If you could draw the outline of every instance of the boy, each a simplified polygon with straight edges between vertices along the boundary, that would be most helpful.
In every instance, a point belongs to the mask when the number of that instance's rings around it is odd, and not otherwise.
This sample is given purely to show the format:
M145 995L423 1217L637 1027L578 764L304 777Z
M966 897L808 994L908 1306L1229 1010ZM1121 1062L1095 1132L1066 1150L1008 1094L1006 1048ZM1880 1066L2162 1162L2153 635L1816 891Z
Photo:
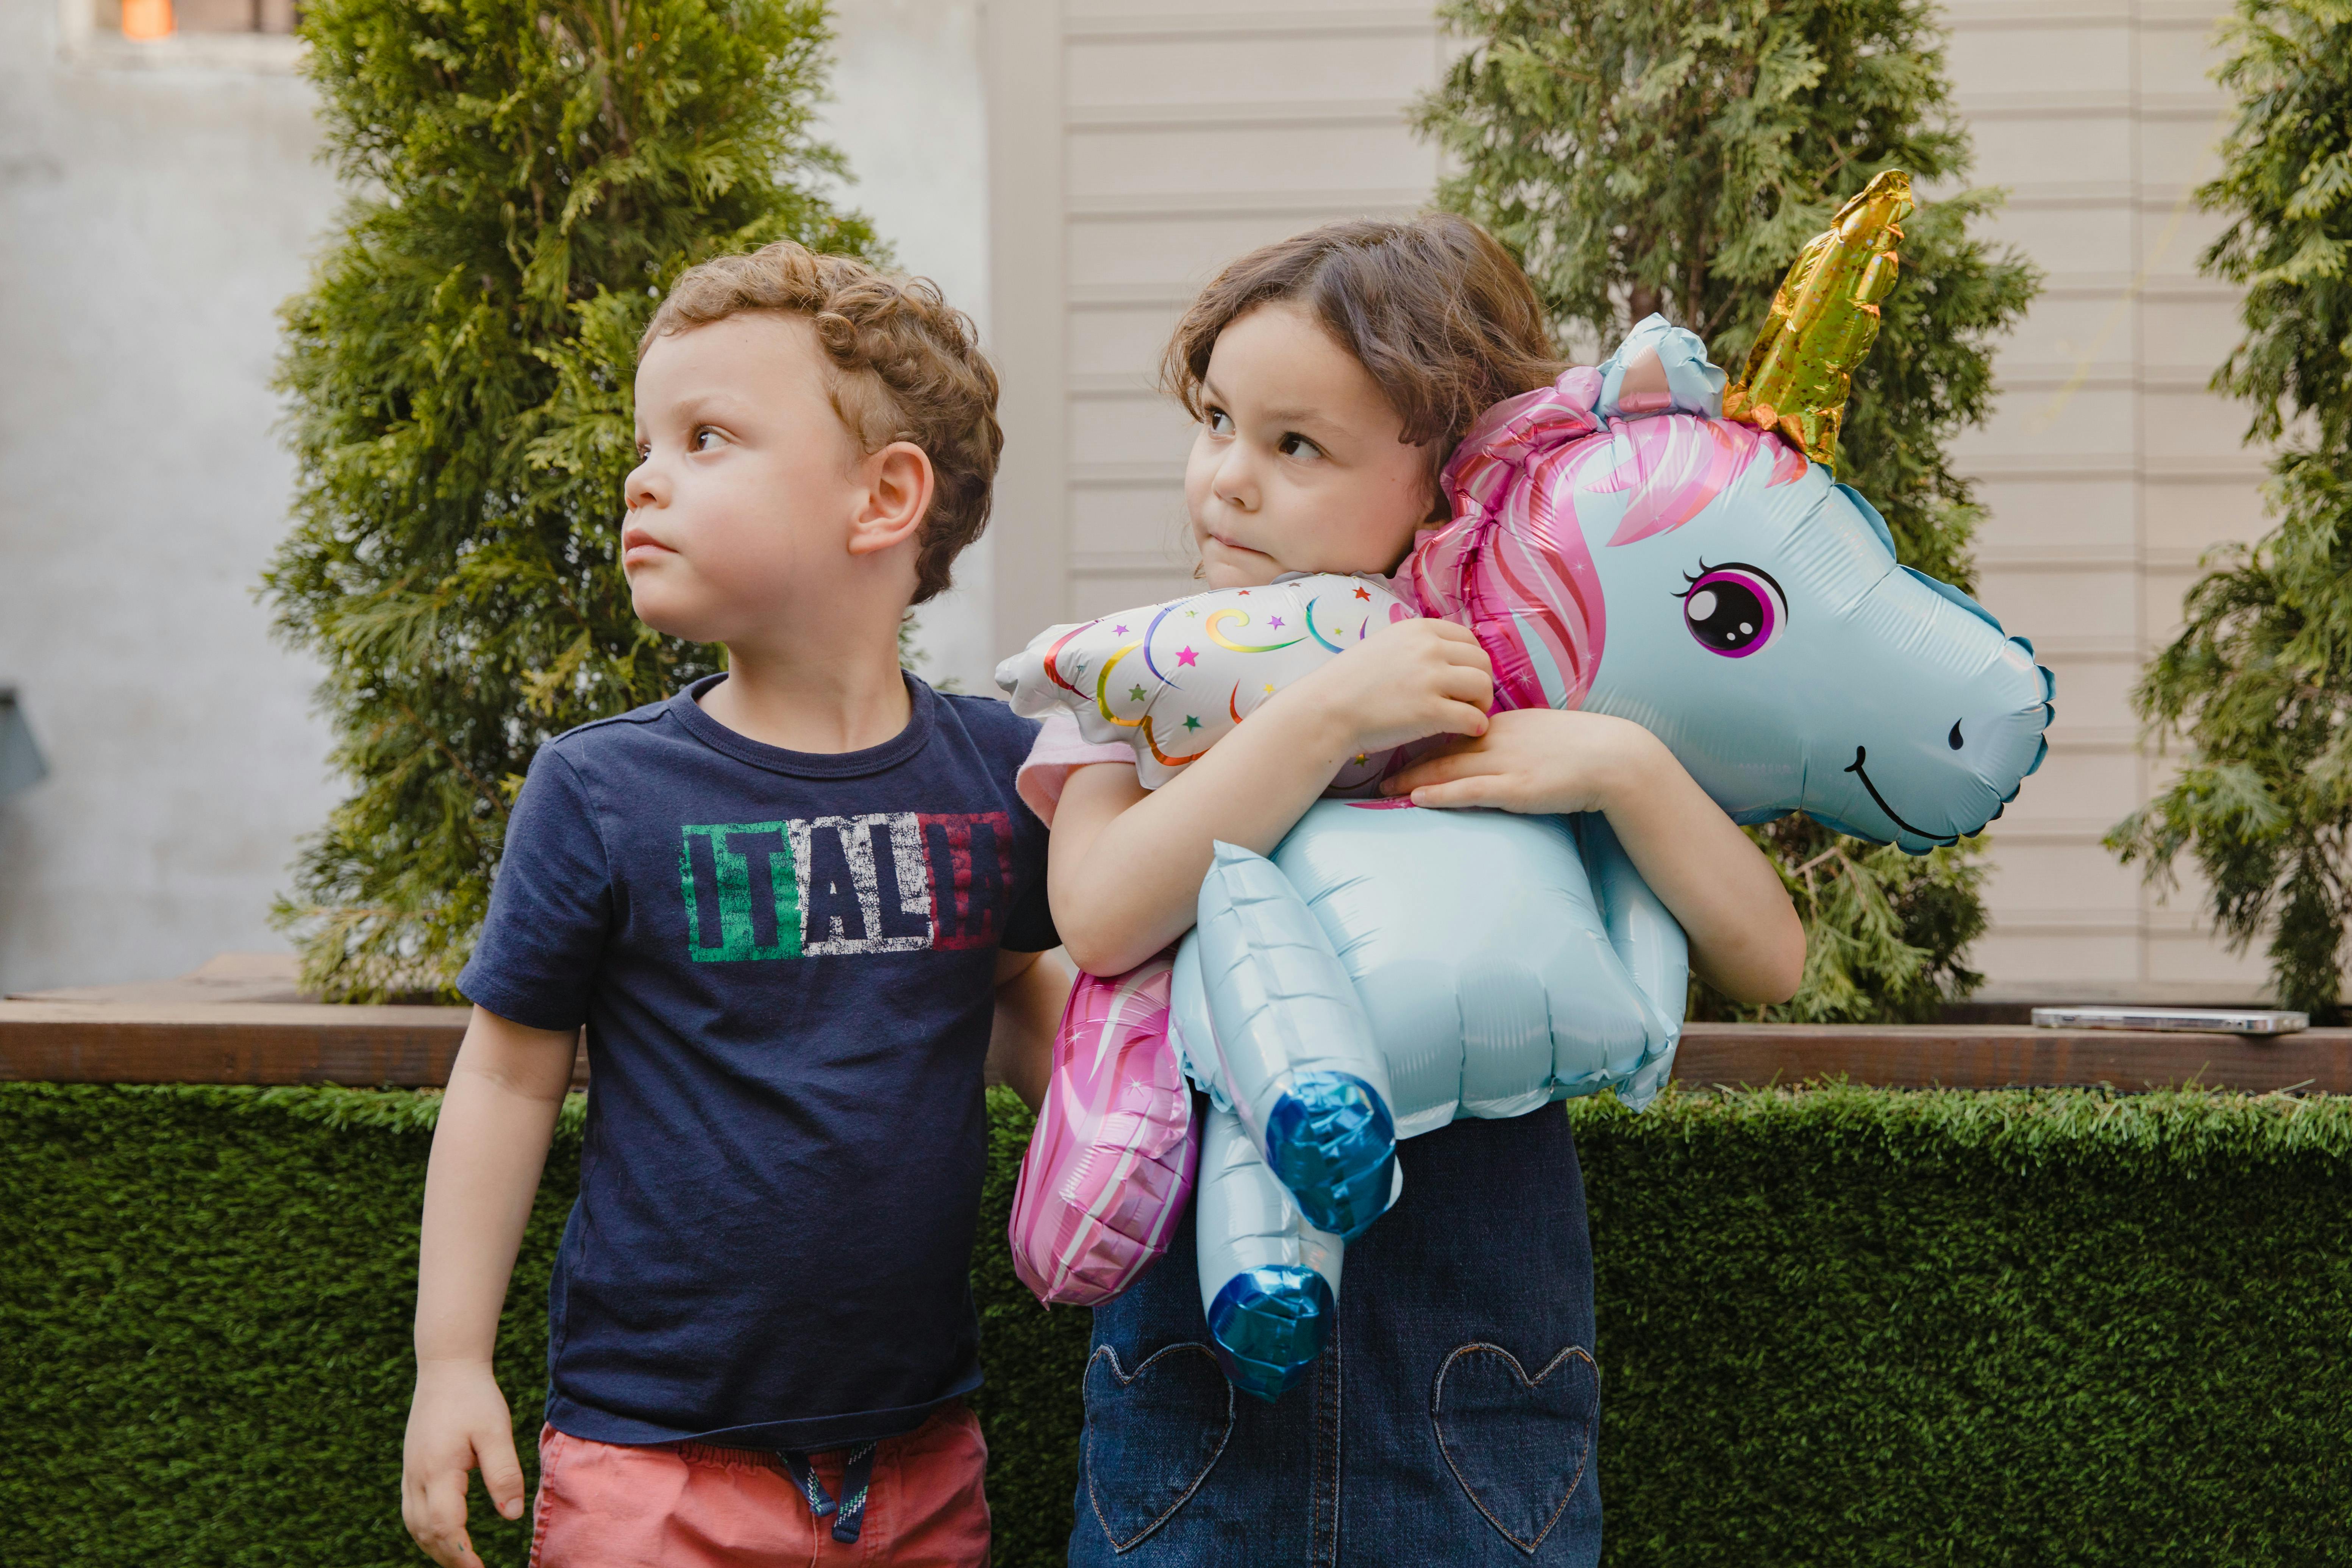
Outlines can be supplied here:
M418 1378L404 1451L404 1519L436 1563L479 1568L464 1528L467 1470L477 1464L501 1514L520 1517L523 1482L490 1361L499 1309L584 1023L593 1080L580 1183L551 1287L550 1384L531 1563L559 1568L800 1562L986 1563L985 1446L962 1397L980 1383L968 1273L986 1143L981 1084L993 1022L1008 1079L1041 1091L1067 972L1037 959L1056 942L1044 901L1045 830L1013 791L1034 727L993 700L940 695L899 669L896 633L908 609L946 587L954 555L982 531L999 448L995 380L965 319L930 288L782 242L684 273L641 340L623 561L638 616L659 632L726 646L729 668L658 704L578 728L541 748L516 805L482 942L458 984L477 1005L445 1099L425 1185L416 1331Z

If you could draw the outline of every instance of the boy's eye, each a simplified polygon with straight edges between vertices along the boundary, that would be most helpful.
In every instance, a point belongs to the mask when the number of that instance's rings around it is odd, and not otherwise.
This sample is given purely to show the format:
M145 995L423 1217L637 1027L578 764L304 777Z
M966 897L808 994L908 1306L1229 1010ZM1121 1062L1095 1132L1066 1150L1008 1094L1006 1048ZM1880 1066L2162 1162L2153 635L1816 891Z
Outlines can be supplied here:
M1285 434L1276 448L1282 455L1295 457L1320 457L1324 455L1319 447L1311 440L1295 432Z
M691 440L691 449L698 451L709 449L709 445L724 439L721 434L712 427L703 426L694 430Z
M1211 407L1204 412L1204 422L1211 432L1219 435L1232 434L1233 425L1229 416L1221 409Z

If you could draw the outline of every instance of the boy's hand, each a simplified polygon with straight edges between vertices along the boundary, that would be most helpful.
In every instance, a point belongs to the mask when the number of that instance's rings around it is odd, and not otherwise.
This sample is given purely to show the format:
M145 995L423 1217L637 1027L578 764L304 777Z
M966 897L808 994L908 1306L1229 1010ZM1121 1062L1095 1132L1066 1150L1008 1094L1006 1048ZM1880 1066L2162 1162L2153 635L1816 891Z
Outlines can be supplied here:
M468 1470L479 1467L491 1501L504 1518L520 1518L524 1502L524 1479L513 1440L510 1413L488 1364L478 1363L422 1362L405 1437L402 1500L403 1521L418 1544L441 1568L484 1568L466 1530Z
M1492 663L1469 629L1444 620L1423 618L1403 622L1352 647L1286 689L1281 695L1338 728L1338 740L1348 752L1373 752L1435 734L1480 735L1486 730L1493 696Z
M1411 795L1414 805L1435 807L1490 807L1525 814L1561 814L1609 810L1639 787L1649 770L1672 757L1648 731L1622 719L1575 710L1521 710L1493 715L1485 735L1460 740L1415 763L1381 784L1384 795Z

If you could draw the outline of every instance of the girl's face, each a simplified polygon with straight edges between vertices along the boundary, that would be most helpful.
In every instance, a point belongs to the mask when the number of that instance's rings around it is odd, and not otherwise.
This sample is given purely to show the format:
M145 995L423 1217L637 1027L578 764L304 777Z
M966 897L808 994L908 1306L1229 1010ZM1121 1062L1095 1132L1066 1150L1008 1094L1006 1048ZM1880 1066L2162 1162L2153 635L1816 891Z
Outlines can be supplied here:
M1428 447L1402 442L1402 422L1362 365L1297 305L1277 301L1257 306L1226 325L1215 342L1200 394L1205 415L1187 464L1185 489L1191 525L1206 582L1217 588L1263 585L1286 573L1389 573L1399 564L1432 506Z

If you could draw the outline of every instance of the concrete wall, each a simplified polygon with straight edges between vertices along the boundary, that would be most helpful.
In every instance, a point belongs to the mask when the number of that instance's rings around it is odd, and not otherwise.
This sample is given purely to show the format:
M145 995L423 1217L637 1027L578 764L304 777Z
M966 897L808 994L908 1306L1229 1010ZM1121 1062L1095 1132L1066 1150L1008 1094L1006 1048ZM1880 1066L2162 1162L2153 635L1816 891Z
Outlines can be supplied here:
M0 684L16 684L53 771L46 783L0 803L0 992L174 974L221 951L283 948L266 919L299 837L316 826L340 793L322 764L328 732L307 710L315 670L270 642L253 585L285 525L292 468L274 431L275 308L302 285L337 202L329 173L314 162L313 100L283 39L226 37L138 51L92 32L81 0L0 0ZM831 134L849 153L861 180L848 194L897 245L900 258L978 314L987 301L984 153L972 0L845 0ZM919 626L927 672L985 689L989 577L984 546L955 596L927 609Z
M252 588L284 524L292 468L274 432L275 308L305 281L307 255L327 226L336 195L313 150L310 91L283 68L142 68L70 49L56 0L0 0L0 682L14 682L53 770L47 781L0 804L0 990L176 973L225 949L281 946L265 920L298 835L316 823L334 798L322 765L327 732L307 711L313 670L272 645Z

